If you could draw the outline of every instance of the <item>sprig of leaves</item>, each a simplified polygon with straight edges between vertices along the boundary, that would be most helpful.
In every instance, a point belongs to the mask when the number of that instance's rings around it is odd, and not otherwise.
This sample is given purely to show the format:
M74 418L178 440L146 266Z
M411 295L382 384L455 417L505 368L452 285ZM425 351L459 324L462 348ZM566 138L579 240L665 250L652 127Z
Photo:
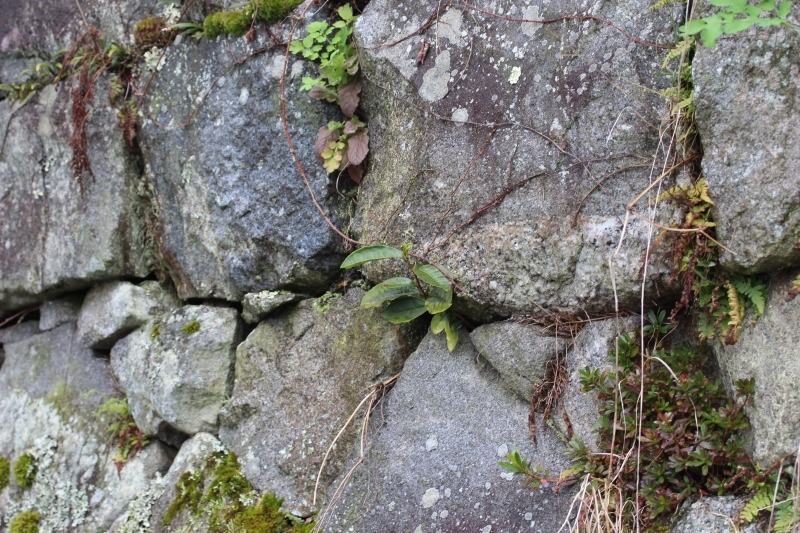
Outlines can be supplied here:
M349 176L355 182L359 184L363 176L363 163L368 153L369 135L368 129L366 124L353 115L350 119L345 122L332 121L319 129L318 135L315 145L315 154L329 173L337 171L347 170Z
M710 48L714 47L718 38L724 34L729 35L744 31L754 25L761 27L779 26L784 25L800 31L798 27L790 23L787 18L791 8L791 1L785 1L776 6L776 0L766 0L754 5L748 4L746 0L711 0L711 4L725 9L714 15L691 21L680 27L681 37L687 37L699 33L705 47ZM775 15L770 15L773 11Z
M110 435L112 443L117 450L114 460L118 470L121 470L125 463L145 447L149 442L146 436L137 426L131 412L127 399L110 398L98 407L96 416L107 423L106 432Z
M411 277L397 277L386 280L376 285L366 293L362 299L361 306L367 308L379 307L388 303L381 316L395 324L407 323L426 313L433 315L431 329L434 334L445 332L449 351L454 351L458 341L458 333L461 323L449 310L452 305L453 291L451 283L443 272L434 265L413 263L409 255L411 244L405 244L399 249L382 245L366 246L351 253L342 264L341 268L355 268L373 261L392 259L402 259L408 267Z

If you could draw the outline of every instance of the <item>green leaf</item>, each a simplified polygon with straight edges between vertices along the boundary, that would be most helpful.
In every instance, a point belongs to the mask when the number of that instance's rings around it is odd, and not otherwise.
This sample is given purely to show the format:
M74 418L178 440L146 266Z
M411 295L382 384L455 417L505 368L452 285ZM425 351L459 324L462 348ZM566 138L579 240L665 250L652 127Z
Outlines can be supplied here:
M444 331L447 320L447 314L441 313L443 314L435 314L431 322L431 330L434 334L438 334Z
M378 307L385 302L397 299L402 296L420 296L419 291L414 282L410 279L402 277L395 277L387 280L377 285L368 291L361 300L361 307L368 308Z
M449 314L447 314L447 319L445 323L445 332L447 339L448 350L452 352L455 348L458 342L458 330L462 324L457 320Z
M443 273L439 269L432 265L417 265L413 269L418 278L427 284L447 290L450 290L450 283Z
M789 1L783 1L779 6L777 10L777 16L781 18L785 18L789 13L791 9L791 2Z
M762 10L774 10L775 8L775 0L765 0L760 3L758 7Z
M716 45L716 41L719 36L722 35L722 24L717 24L715 25L708 25L706 29L701 32L701 37L703 41L703 45L707 48L712 48Z
M416 297L405 296L397 299L388 305L382 314L383 318L395 324L399 324L409 322L427 312L424 300Z
M723 30L725 34L732 34L740 32L745 30L749 28L755 21L755 20L748 17L747 19L736 19L724 25Z
M340 268L344 269L349 268L353 268L372 261L404 257L401 251L392 247L380 245L373 245L360 248L349 255L342 264Z
M452 306L452 291L449 287L445 290L434 286L429 293L429 297L425 301L425 307L432 315L436 315L445 311Z
M686 36L695 34L700 32L705 29L707 25L707 21L704 19L697 20L693 20L686 24L680 27L680 31Z
M342 20L348 22L354 18L352 9L349 4L345 4L339 8L337 12Z

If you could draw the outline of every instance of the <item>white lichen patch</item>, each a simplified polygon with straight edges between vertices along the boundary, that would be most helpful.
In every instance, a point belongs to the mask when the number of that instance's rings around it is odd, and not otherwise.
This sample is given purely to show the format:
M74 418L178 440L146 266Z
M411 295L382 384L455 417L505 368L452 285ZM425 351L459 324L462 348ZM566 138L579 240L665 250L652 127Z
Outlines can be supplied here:
M423 76L423 82L419 89L419 93L422 98L429 102L435 102L444 98L447 94L449 90L448 85L450 78L450 63L451 59L449 51L445 50L436 57L435 66L426 72Z
M520 67L516 66L514 67L513 67L510 75L508 80L510 84L514 85L518 82L521 75L521 71Z
M437 488L431 488L426 490L421 499L421 504L423 508L430 508L438 502L440 498L440 494Z
M166 484L163 477L157 473L147 489L139 493L130 503L126 512L118 519L113 524L111 529L116 533L148 533L152 530L150 522L154 503L162 496L166 489Z
M469 119L469 114L467 109L463 108L460 108L453 111L451 119L458 124L462 124L466 123Z
M460 9L452 8L439 18L437 25L437 33L438 37L447 39L453 44L460 47L462 44L461 32L462 16L462 12Z
M522 31L527 37L532 37L537 30L542 27L542 23L532 22L524 22L521 26ZM523 11L523 19L528 20L540 20L540 15L538 6L533 6L531 7L526 7Z

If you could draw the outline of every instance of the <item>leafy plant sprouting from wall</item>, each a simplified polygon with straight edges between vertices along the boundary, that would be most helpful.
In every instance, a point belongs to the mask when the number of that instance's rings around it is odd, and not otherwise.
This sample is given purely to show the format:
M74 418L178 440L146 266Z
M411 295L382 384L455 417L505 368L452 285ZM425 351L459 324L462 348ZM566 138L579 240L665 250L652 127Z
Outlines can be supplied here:
M353 182L360 183L364 170L363 162L368 152L368 131L366 125L355 114L360 100L361 84L354 78L359 71L358 53L352 42L353 26L357 18L348 3L337 10L340 19L332 24L322 21L309 24L307 36L291 42L290 51L312 61L319 61L319 78L303 77L301 89L307 90L312 98L338 104L343 114L347 117L347 121L334 121L320 128L315 146L316 155L328 172L347 171Z
M146 435L137 427L126 398L110 398L98 407L96 416L107 424L106 431L111 438L112 445L116 447L116 453L113 460L120 471L125 463L145 447L149 442Z
M438 334L444 331L447 339L447 344L450 351L454 350L458 341L458 333L461 323L449 310L452 304L453 290L450 281L440 269L432 265L412 263L409 253L412 245L406 243L399 249L382 245L366 246L351 253L342 264L340 268L354 268L373 261L392 259L400 259L404 261L412 278L396 277L381 282L367 292L362 299L361 306L367 308L376 308L388 303L382 314L384 318L395 324L408 322L426 313L433 315L431 326L433 333Z
M800 27L790 23L787 19L791 9L791 1L784 1L779 4L774 0L765 0L754 5L748 4L747 0L711 0L710 4L724 9L713 15L690 21L679 29L683 38L699 33L704 45L708 48L714 47L718 38L724 34L735 34L746 30L754 25L759 27L784 26L800 31Z

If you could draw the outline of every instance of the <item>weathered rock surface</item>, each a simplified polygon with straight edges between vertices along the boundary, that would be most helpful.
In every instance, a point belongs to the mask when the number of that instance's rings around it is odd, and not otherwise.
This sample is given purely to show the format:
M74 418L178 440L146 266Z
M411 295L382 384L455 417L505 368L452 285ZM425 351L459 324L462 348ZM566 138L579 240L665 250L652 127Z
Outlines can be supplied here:
M158 123L145 119L142 129L146 165L154 180L160 208L164 252L180 297L211 297L240 302L246 293L289 288L322 293L337 274L342 257L338 239L315 209L289 149L281 119L280 79L284 56L282 47L259 53L229 70L232 55L241 58L273 43L260 31L258 39L247 45L245 39L188 41L169 47L163 67L149 88L147 102ZM314 156L314 144L319 127L335 117L333 106L317 102L299 90L301 74L311 75L312 64L291 56L287 70L286 99L289 132L314 194L334 220L339 220L335 201L326 200L328 176ZM285 28L272 26L279 39L285 37Z
M763 466L768 467L785 454L797 450L800 439L800 386L800 332L797 327L800 322L800 303L796 300L788 301L787 295L798 272L784 271L771 276L769 294L764 314L752 325L745 327L738 343L728 346L715 342L712 346L723 382L730 396L734 396L736 380L755 378L755 393L752 406L744 407L751 425L746 449L752 458Z
M244 321L250 324L256 324L264 319L286 304L309 298L305 295L296 294L286 291L262 291L258 293L250 293L246 294L242 302L243 309L242 313L242 317Z
M233 382L233 369L236 347L240 341L241 325L234 309L201 305L183 307L169 314L152 320L115 344L111 352L111 365L127 398L137 426L148 435L154 435L171 444L177 445L188 436L202 431L216 433L219 410L229 396Z
M494 17L458 5L449 7L423 35L415 34L440 4L435 1L373 0L356 25L357 38L363 46L362 65L366 78L362 102L369 119L372 161L370 172L360 187L357 225L361 241L396 245L411 241L418 251L433 250L431 257L449 268L471 297L496 314L539 313L542 307L581 313L613 308L614 302L609 260L622 238L623 242L613 268L621 306L638 300L641 287L641 260L647 250L650 227L631 216L623 235L626 207L655 177L648 162L657 151L659 132L652 126L663 113L663 100L648 89L665 86L658 73L663 53L656 48L640 45L609 26L593 22L559 22L545 25L502 18L534 19L586 13L612 20L643 41L673 43L670 10L650 10L646 0L599 3L588 9L577 0L525 7L507 0L492 3L488 9L503 16ZM370 279L383 280L392 274L386 261L367 268ZM664 265L653 255L648 269L649 283L662 278ZM427 60L419 67L414 62L423 39L432 44ZM656 217L663 223L671 216L666 212Z
M116 477L116 468L113 462L114 451L109 449L106 429L96 415L97 407L114 394L114 383L107 361L96 356L77 342L74 324L65 324L18 342L5 344L7 359L0 372L0 454L13 461L26 452L34 454L38 471L31 489L23 489L14 484L0 495L0 521L7 523L18 512L34 508L41 513L40 531L71 531L92 533L104 529L110 521L107 505L125 505L130 497L120 480L108 475L111 469ZM120 474L122 481L152 474L155 466L143 456L139 461L133 461L124 467Z
M24 340L34 335L41 333L38 320L30 320L9 326L0 330L0 344L12 343Z
M41 331L47 331L65 323L74 322L77 320L83 301L83 295L72 295L54 300L48 300L42 303L40 307L40 314L39 327Z
M385 407L373 414L372 423L379 428L369 436L366 457L347 487L325 531L337 532L352 531L529 531L556 532L562 524L571 499L571 490L556 494L550 489L529 491L496 464L515 446L535 464L543 464L554 476L570 464L563 454L564 446L550 431L540 438L538 448L534 449L527 427L528 405L506 389L493 369L475 362L477 354L466 334L462 333L456 351L449 353L443 336L428 335L408 360L394 389L387 394Z
M709 194L715 203L714 218L719 240L735 254L722 250L721 263L731 270L752 274L800 265L800 171L800 107L796 104L800 96L800 34L788 28L752 29L745 34L720 40L712 50L699 45L693 63L695 115L704 150L702 166L709 188Z
M604 371L614 369L608 354L613 353L617 336L622 333L638 331L640 326L640 316L603 320L587 324L576 336L574 342L566 357L566 367L568 381L561 398L562 408L571 422L568 429L561 416L554 416L553 420L564 434L568 434L571 428L574 436L580 438L590 449L597 451L595 426L599 418L600 405L596 392L582 392L579 371L587 367Z
M154 317L179 307L180 303L177 298L160 287L157 282L149 281L137 286L129 282L112 282L94 287L87 293L77 320L78 336L83 345L95 349L110 349L116 341Z
M72 152L68 144L72 134L70 114L70 91L76 86L73 79L62 82L57 89L49 85L23 107L5 100L0 103L0 123L9 125L0 157L0 236L4 247L0 259L0 309L16 309L56 294L84 288L93 283L124 277L146 275L142 225L135 208L140 174L118 127L117 111L108 104L108 86L102 77L96 86L94 99L88 106L89 115L86 124L88 155L95 178L84 176L83 190L73 175L70 163Z
M274 491L285 499L284 506L293 513L303 516L311 514L314 485L319 467L328 447L352 412L367 393L370 386L399 372L405 359L414 348L418 337L409 326L398 327L384 320L376 310L358 307L364 291L354 288L343 298L305 300L292 310L261 323L238 348L236 359L236 380L231 399L221 413L220 440L239 456L244 474L258 489ZM344 434L331 454L321 484L321 493L343 468L357 432L352 426Z
M530 402L536 384L544 380L548 374L547 362L564 355L569 339L555 337L541 326L527 325L514 322L499 322L478 327L469 336L475 348L499 373L505 384L523 400Z
M728 533L733 530L731 525L736 523L740 512L744 504L742 499L731 496L716 497L710 496L684 505L680 517L670 529L671 533ZM754 523L738 529L743 533L754 533L759 531Z

